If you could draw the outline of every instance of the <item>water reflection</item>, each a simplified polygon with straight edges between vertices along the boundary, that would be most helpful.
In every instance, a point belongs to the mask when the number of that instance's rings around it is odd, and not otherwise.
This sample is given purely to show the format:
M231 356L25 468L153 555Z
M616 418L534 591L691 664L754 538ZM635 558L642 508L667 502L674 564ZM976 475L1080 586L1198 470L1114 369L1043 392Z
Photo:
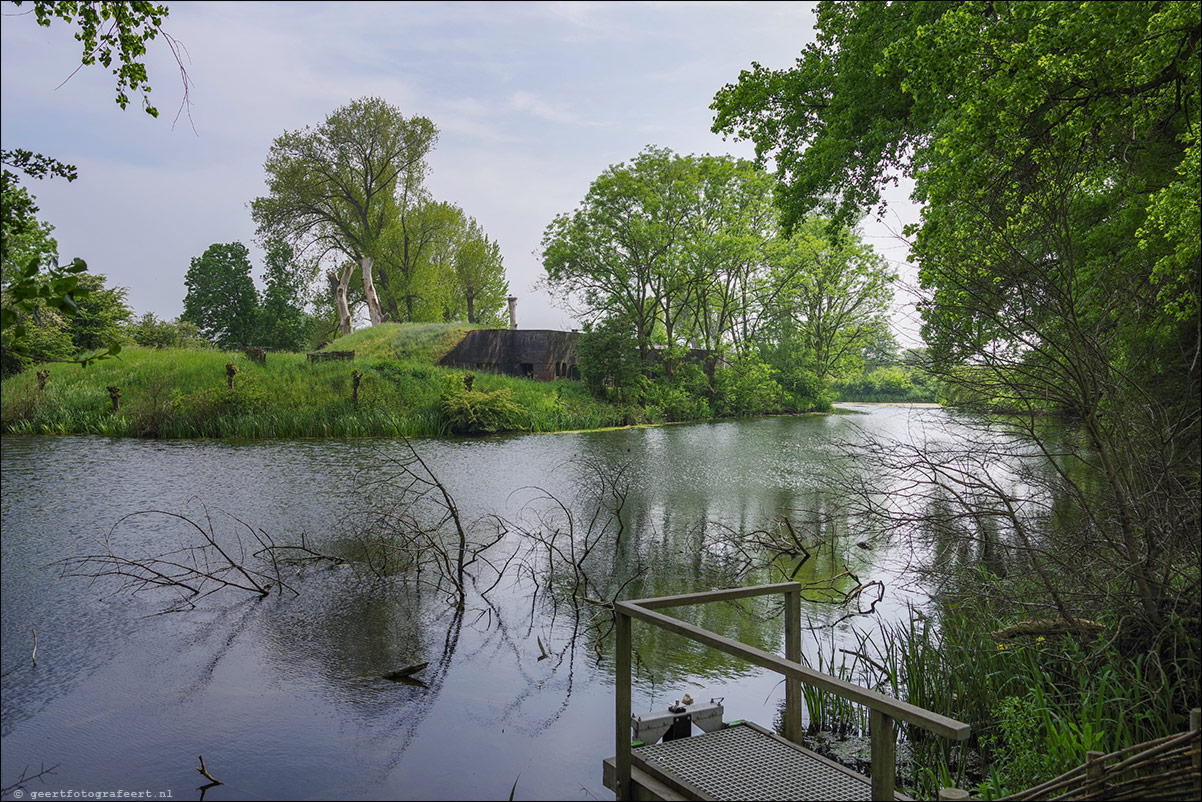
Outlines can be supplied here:
M277 543L304 538L316 548L335 548L349 533L343 519L362 502L361 489L388 474L385 457L403 455L403 445L389 441L342 442L164 443L78 438L3 438L3 781L19 775L22 765L62 761L57 780L74 787L127 786L194 788L197 753L227 785L209 790L207 799L242 797L478 798L504 796L519 773L518 796L537 798L604 798L598 763L612 748L612 642L607 601L774 581L788 575L813 583L848 570L864 581L884 576L882 567L910 555L855 546L867 537L852 506L828 495L830 469L841 462L838 440L901 431L915 422L888 411L865 415L775 419L589 433L415 443L471 522L495 514L538 531L543 540L523 538L515 526L498 553L514 562L489 594L496 575L480 571L460 613L439 593L338 563L291 567L300 596L276 595L260 600L217 594L195 610L164 616L152 597L100 599L85 583L62 583L40 566L85 550L87 538L137 508L179 509L196 497L269 531ZM670 634L638 626L635 709L647 709L691 692L695 697L724 696L733 716L771 722L781 691L774 676ZM780 649L783 624L774 600L756 599L684 610L678 614L711 630L769 650ZM810 556L757 557L740 535L770 528L780 513L788 514ZM816 603L805 612L809 622L838 634L845 609ZM423 688L380 679L388 671L424 662ZM124 534L147 548L166 547L165 533L144 527ZM28 667L29 628L43 636L37 672ZM901 488L896 476L865 477L886 493ZM905 610L904 593L879 609Z

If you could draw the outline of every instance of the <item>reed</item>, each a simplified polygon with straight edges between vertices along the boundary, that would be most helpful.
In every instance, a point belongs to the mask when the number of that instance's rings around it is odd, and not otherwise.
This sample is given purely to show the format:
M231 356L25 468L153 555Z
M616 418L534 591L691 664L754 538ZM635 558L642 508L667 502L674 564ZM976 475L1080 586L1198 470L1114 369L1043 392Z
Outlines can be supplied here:
M934 798L939 786L978 784L977 793L990 800L1051 778L1083 762L1088 750L1111 751L1181 731L1190 698L1196 699L1199 662L1196 653L1168 664L1156 651L1128 655L1112 636L1033 636L1017 640L1000 640L993 636L1003 623L982 615L980 608L945 606L939 621L913 612L905 621L870 632L859 632L853 657L833 673L885 691L926 709L970 723L974 730L971 759L949 741L902 729L912 761L905 779L908 787L922 798ZM814 707L823 720L823 728L836 732L864 726L862 712L833 710L825 700Z

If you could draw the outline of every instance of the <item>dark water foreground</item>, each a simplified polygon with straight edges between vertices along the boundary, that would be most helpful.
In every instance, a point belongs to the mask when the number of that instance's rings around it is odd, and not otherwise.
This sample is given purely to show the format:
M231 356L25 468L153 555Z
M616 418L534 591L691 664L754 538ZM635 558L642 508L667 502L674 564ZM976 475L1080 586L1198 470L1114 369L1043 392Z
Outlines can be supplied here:
M596 611L553 602L555 585L532 556L510 572L486 601L471 593L461 616L431 591L398 581L380 582L353 566L306 568L289 580L300 592L261 599L227 590L190 609L164 614L177 600L170 590L111 596L111 582L59 577L50 562L96 550L96 542L124 515L148 508L211 515L218 533L237 533L224 511L284 542L332 543L345 536L342 518L364 505L357 489L386 472L385 458L404 452L394 441L166 442L70 437L2 438L3 654L2 785L57 763L56 773L27 786L29 791L170 791L172 798L197 798L199 755L223 785L207 790L206 800L299 798L504 799L516 780L516 799L605 799L600 763L613 749L612 643L586 622ZM780 509L813 509L827 470L840 459L836 441L870 434L900 436L946 421L941 411L864 407L865 414L783 418L619 431L414 443L471 519L491 513L515 517L538 490L568 501L577 490L572 459L629 467L632 489L624 514L624 548L604 557L615 576L641 576L623 596L693 592L723 582L731 556L713 545L722 527L697 525L703 518L743 530L764 526ZM784 691L775 677L680 641L639 628L635 710L659 709L687 692L697 698L724 697L728 717L772 724ZM810 563L805 578L851 566L861 577L887 580L884 617L903 615L909 592L892 580L891 563L906 556L857 548L851 532ZM765 610L729 609L712 613L704 623L766 648L782 648L782 621ZM176 548L185 532L156 518L137 517L113 531L116 551L155 553ZM385 681L381 673L425 661L424 687ZM812 658L846 633L846 622L805 644ZM806 615L817 625L837 619L843 612L816 605ZM37 666L32 666L33 628L38 634ZM763 571L748 579L777 580Z

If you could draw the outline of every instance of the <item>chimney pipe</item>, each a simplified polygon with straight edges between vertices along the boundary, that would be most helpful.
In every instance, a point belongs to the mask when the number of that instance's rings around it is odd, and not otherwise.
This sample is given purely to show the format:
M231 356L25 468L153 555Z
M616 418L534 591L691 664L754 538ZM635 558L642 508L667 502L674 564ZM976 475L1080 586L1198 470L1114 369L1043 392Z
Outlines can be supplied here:
M516 306L518 300L516 296L508 296L507 298L510 321L510 329L517 329Z

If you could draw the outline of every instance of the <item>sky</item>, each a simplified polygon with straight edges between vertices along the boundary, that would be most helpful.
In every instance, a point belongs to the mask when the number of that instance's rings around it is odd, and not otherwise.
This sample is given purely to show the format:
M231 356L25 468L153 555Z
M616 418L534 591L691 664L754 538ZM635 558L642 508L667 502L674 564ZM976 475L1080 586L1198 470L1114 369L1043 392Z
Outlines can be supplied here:
M556 214L576 208L599 173L652 145L683 153L754 157L753 146L711 133L713 95L754 61L771 68L788 68L813 36L814 3L704 3L676 2L437 3L260 3L172 2L162 28L180 43L190 88L186 107L179 65L161 37L150 43L146 62L159 118L143 113L138 95L124 112L115 102L115 79L103 66L78 68L81 51L72 27L60 20L41 28L23 7L0 3L0 141L5 149L26 148L77 166L77 181L25 179L45 221L53 223L61 260L81 257L111 285L126 287L133 311L171 320L182 312L189 262L212 244L240 241L250 248L257 279L263 270L248 202L267 192L262 167L274 137L318 123L356 97L380 96L408 115L428 116L441 132L430 158L427 185L436 199L457 203L500 245L521 328L578 328L569 312L535 286L543 273L539 253L543 232ZM863 237L909 282L913 276L899 232L918 213L897 191L884 220L868 218L861 225ZM918 345L917 323L901 293L893 329L903 345Z

